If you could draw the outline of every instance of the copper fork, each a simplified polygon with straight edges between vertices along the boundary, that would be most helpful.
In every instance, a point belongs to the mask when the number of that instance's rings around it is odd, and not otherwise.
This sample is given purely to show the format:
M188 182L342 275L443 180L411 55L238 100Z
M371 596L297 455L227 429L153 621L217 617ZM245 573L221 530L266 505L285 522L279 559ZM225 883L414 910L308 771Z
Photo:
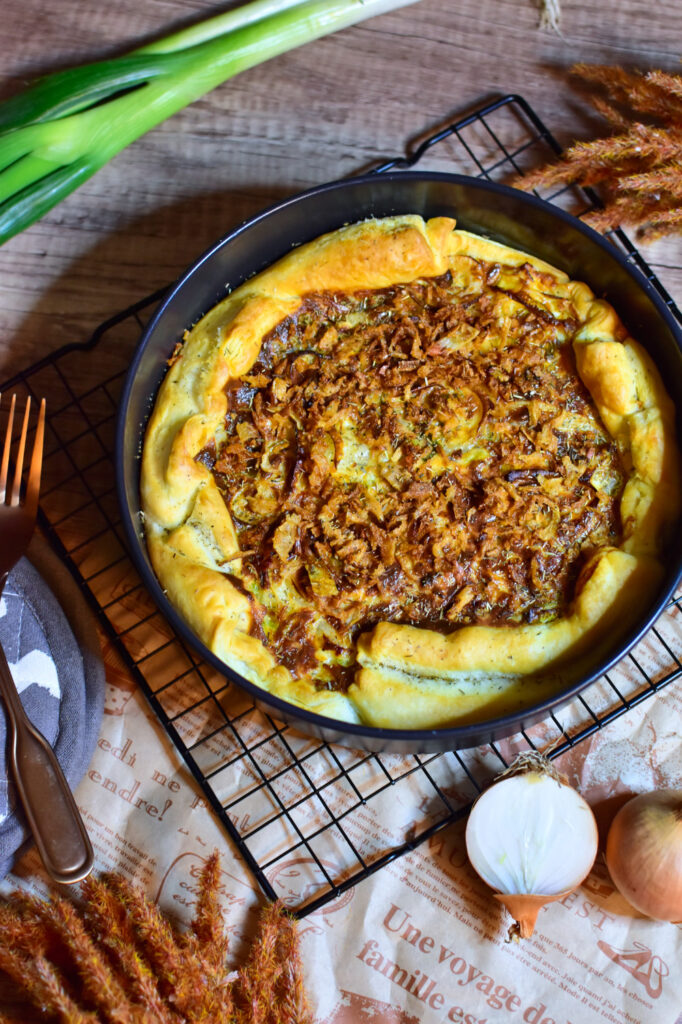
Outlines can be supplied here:
M5 707L8 724L7 757L30 828L47 873L58 883L72 883L83 879L92 869L93 850L72 793L50 744L27 717L13 680L4 652L0 646L0 691ZM7 487L16 400L12 395L0 470L0 596L10 571L24 553L33 534L37 515L42 464L45 418L45 399L41 401L24 497L21 501L21 487L31 402L27 399L14 465L14 474L11 490Z

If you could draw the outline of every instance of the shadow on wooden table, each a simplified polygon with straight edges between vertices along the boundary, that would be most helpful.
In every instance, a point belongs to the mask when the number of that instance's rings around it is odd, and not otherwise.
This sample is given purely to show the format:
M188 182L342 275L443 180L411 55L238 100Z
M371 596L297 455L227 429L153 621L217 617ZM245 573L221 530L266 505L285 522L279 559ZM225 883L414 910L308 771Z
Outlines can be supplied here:
M175 280L208 248L231 230L260 211L295 192L295 188L254 187L249 189L205 193L163 206L113 229L94 246L78 255L65 272L40 294L34 307L23 319L0 362L0 379L6 380L25 369L44 356L66 344L86 341L99 324ZM50 236L59 239L59 227L55 217L72 218L77 215L78 192L50 214ZM33 251L20 257L26 262L50 257L48 253Z

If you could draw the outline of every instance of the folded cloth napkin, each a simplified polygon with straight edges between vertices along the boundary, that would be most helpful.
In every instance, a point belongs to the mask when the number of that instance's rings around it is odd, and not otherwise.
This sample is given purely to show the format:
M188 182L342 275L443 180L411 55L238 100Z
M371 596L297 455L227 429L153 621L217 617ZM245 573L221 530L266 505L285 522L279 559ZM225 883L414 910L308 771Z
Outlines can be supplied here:
M0 599L0 640L28 716L53 747L69 784L74 788L87 769L98 735L104 706L105 678L93 615L73 579L41 537L35 537L29 549L29 557L21 559L10 575ZM4 709L0 700L0 877L4 877L16 857L31 840L12 778L8 778L6 750L7 733Z

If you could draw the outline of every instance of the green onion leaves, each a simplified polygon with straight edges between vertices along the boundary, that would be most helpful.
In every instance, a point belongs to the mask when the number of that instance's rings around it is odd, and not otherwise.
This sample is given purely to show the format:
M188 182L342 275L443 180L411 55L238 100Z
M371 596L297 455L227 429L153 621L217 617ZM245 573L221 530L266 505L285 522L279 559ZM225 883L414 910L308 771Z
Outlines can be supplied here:
M407 0L254 0L247 4L180 31L122 57L60 71L39 80L22 93L0 104L0 245L41 217L127 145L186 105L233 76L288 50L377 14L414 2Z

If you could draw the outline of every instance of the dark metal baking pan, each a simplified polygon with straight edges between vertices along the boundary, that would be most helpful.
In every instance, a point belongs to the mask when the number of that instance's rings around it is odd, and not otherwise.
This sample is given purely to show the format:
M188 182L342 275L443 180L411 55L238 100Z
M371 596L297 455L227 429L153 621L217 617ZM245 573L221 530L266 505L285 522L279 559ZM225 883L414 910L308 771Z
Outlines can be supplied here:
M399 172L365 176L328 184L298 195L269 208L224 237L198 260L168 292L147 326L130 367L120 406L117 430L117 485L125 530L134 562L156 603L177 633L221 673L247 691L258 705L275 717L327 741L370 750L393 752L428 752L469 747L495 740L525 728L557 711L627 653L644 635L667 604L682 574L682 546L678 540L665 555L665 575L656 596L642 607L635 626L608 641L572 672L570 682L549 699L512 714L470 724L430 730L392 730L339 722L288 704L242 678L204 646L166 597L152 569L146 549L140 513L140 456L146 423L176 340L230 291L298 245L347 223L369 218L416 212L426 218L443 215L456 217L459 226L529 252L564 270L571 278L586 281L598 295L610 300L632 335L647 348L658 367L677 409L682 409L682 342L677 324L652 285L609 242L570 215L536 197L483 180L448 174Z

